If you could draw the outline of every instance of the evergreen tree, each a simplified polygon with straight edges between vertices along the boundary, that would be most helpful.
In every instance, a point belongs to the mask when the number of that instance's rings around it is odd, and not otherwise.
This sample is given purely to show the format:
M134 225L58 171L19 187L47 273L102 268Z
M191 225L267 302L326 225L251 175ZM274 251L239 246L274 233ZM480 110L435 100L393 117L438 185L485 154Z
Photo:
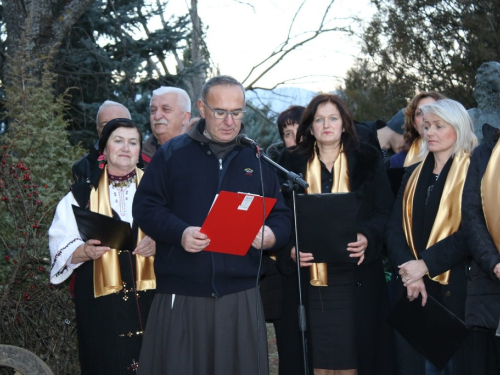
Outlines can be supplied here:
M435 90L463 103L468 108L477 106L472 95L477 70L483 62L500 60L500 2L493 0L371 0L377 8L377 12L364 32L363 41L363 51L366 56L365 60L351 69L346 84L346 95L361 109L370 104L373 108L380 107L383 115L390 96L392 102L400 103L400 98L410 99L419 91ZM354 92L360 89L360 84L364 79L362 92ZM374 118L369 107L366 114Z
M9 117L10 125L7 132L0 136L0 300L0 342L28 349L43 358L56 374L78 373L78 366L73 303L70 299L67 284L57 288L49 283L50 262L47 232L52 220L56 205L68 190L71 174L71 164L82 150L69 144L66 131L68 123L62 118L68 102L67 96L62 96L54 100L54 76L46 67L41 76L29 74L33 61L25 49L20 49L16 59L25 63L9 66L8 81L10 85L5 87L6 98L3 104Z
M138 123L146 134L150 133L149 120L149 104L151 91L163 85L187 88L189 78L200 66L189 65L187 60L181 69L177 63L177 71L171 71L167 59L174 61L186 51L191 29L189 17L185 15L177 18L164 19L168 2L164 1L152 2L141 0L120 0L112 2L97 0L75 25L62 44L55 62L55 67L58 74L58 92L73 86L70 115L72 119L73 143L84 140L86 148L90 146L96 139L95 118L98 107L106 100L114 100L124 105L130 110L132 119Z
M378 71L366 60L357 60L356 65L347 72L343 88L338 88L337 90L340 96L345 100L352 112L354 117L358 121L370 121L378 119L388 121L400 109L406 107L409 98L413 97L414 89L417 83L411 80L401 79L390 79L382 72Z
M259 108L252 106L247 103L245 116L243 121L245 134L250 138L256 140L259 144L259 146L265 150L270 144L281 141L276 123L277 115L271 111L269 106L265 105Z

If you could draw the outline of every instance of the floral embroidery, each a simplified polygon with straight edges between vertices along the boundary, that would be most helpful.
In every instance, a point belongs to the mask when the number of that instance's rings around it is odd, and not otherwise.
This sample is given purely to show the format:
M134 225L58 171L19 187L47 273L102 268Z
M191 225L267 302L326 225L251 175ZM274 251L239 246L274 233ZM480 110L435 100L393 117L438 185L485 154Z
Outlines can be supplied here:
M83 241L83 240L79 238L75 238L64 247L57 252L54 257L54 260L51 266L51 269L53 269L59 256L61 255L63 251L69 247L70 245L76 241ZM63 272L64 272L64 267L62 270L58 271L58 272L56 275L56 276Z
M106 161L106 157L104 155L100 154L100 155L97 160L98 160L99 164L99 168L102 169L104 168Z
M53 277L58 277L65 272L68 271L68 266L66 265L56 273Z
M116 176L109 174L108 173L109 179L109 183L116 188L125 187L129 186L131 183L135 183L137 180L137 176L135 170L124 176Z

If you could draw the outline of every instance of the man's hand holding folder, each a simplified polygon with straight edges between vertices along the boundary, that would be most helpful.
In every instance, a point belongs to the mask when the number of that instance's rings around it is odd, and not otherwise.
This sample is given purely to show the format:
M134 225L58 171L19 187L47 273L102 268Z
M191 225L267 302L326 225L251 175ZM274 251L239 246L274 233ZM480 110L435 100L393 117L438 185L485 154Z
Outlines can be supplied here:
M217 197L203 225L198 231L192 241L200 246L205 245L204 250L243 256L247 253L250 247L267 249L273 246L276 240L274 234L271 229L264 224L265 220L276 203L276 199L250 194L221 191ZM264 225L263 242L262 241L262 228Z

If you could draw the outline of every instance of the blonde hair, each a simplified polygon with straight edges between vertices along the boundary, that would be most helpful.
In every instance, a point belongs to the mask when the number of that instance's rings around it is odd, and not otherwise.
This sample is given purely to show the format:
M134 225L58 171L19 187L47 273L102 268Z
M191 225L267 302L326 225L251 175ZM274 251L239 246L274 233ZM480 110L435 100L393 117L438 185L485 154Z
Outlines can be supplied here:
M459 152L463 152L472 153L478 142L474 130L473 123L468 113L462 104L451 99L443 99L436 102L424 105L420 107L424 115L431 114L435 115L451 125L454 129L457 135L457 139L454 146L453 155ZM427 143L424 141L420 155L424 155L428 150Z

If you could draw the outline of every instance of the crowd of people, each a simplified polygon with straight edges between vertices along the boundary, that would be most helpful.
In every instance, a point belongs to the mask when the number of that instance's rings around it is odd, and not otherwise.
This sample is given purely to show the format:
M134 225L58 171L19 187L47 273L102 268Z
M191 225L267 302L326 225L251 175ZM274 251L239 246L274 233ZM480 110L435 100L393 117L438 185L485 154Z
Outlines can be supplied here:
M481 375L500 374L500 340L496 335L500 319L500 243L497 172L500 161L499 129L483 125L484 141L479 147L470 116L461 104L436 92L420 92L389 121L356 122L345 102L335 94L318 94L306 106L292 105L276 119L281 142L270 146L266 153L282 167L301 175L309 187L298 187L297 195L352 194L355 223L353 240L343 244L348 261L315 261L315 251L301 250L297 234L313 237L334 230L328 220L310 232L296 231L294 194L281 187L290 178L262 159L263 150L242 146L236 137L244 132L245 89L231 76L216 76L207 81L196 104L200 117L191 119L191 97L181 88L161 87L153 91L150 104L151 135L143 142L142 133L125 106L108 100L99 107L96 120L98 139L92 149L73 165L74 185L58 205L49 233L52 284L70 279L75 303L81 374L185 374L190 375L269 374L266 322L273 323L277 342L280 374L351 375ZM247 203L255 195L276 199L273 207L244 256L209 250L211 239L201 228L219 192L244 193ZM415 346L410 338L390 325L391 310L402 301L408 301L418 316L427 316L431 299L467 329L443 363L438 364ZM83 238L74 212L77 207L131 224L134 244L130 249L113 249L94 238ZM439 348L445 340L421 336L424 345ZM337 206L324 207L332 215L342 215ZM301 221L316 219L313 211Z

